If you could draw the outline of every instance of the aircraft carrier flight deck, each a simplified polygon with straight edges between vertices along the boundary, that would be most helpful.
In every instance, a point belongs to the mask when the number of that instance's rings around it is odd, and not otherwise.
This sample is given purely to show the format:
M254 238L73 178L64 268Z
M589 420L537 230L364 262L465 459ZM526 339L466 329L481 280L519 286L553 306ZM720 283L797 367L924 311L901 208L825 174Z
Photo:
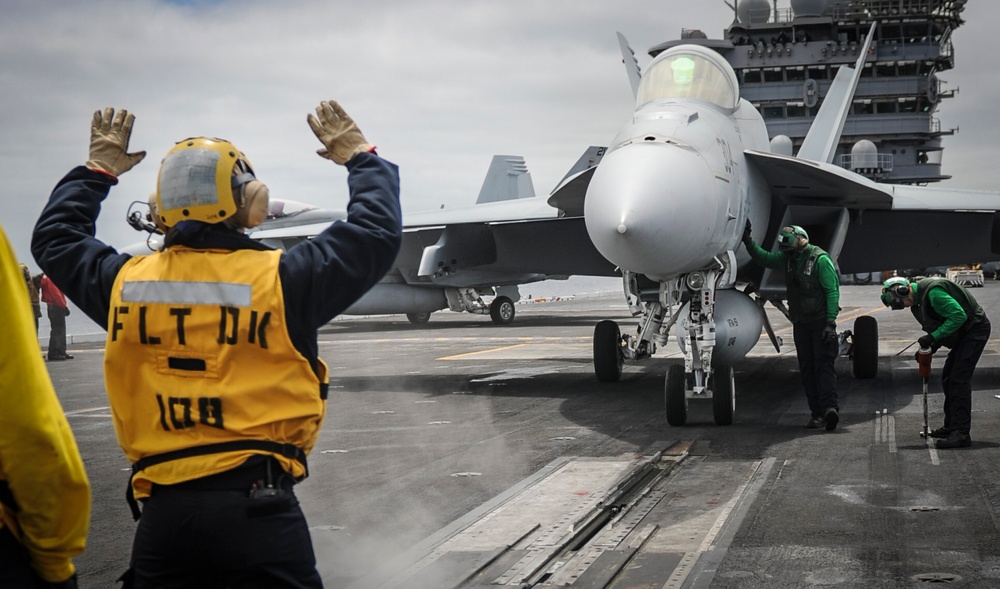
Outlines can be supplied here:
M411 326L402 315L332 322L320 335L320 352L331 368L331 392L326 421L310 459L311 476L296 489L310 525L320 570L328 587L356 589L474 587L921 587L933 582L958 587L1000 587L1000 339L994 334L974 376L972 448L939 451L922 440L922 385L913 356L919 326L907 311L892 312L879 302L879 286L843 286L839 330L850 329L855 316L872 316L879 324L878 374L872 379L854 379L849 358L837 360L841 421L835 432L805 429L809 414L799 381L789 323L768 306L776 332L786 341L778 354L764 335L747 359L737 365L736 411L733 426L714 426L711 407L692 400L687 426L668 426L664 410L665 366L682 360L673 343L639 366L627 365L620 383L600 383L594 376L591 341L596 322L610 318L633 327L619 292L518 306L514 323L497 327L486 317L443 313L422 326ZM127 566L135 526L123 497L130 466L116 443L103 384L101 343L70 345L75 360L48 366L79 445L93 488L94 508L86 552L77 561L81 587L110 587ZM943 348L935 357L928 398L931 428L941 425ZM1000 314L1000 283L990 281L972 291L989 315Z

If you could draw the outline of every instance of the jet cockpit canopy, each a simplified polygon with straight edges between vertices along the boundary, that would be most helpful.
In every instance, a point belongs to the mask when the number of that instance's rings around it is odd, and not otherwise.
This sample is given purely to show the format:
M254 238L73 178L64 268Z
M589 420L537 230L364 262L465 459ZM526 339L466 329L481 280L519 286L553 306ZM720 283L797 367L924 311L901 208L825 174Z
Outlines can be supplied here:
M641 79L637 94L637 107L654 100L681 98L702 100L732 112L738 107L740 98L737 78L731 66L721 55L713 50L695 45L679 45L660 54L650 63Z

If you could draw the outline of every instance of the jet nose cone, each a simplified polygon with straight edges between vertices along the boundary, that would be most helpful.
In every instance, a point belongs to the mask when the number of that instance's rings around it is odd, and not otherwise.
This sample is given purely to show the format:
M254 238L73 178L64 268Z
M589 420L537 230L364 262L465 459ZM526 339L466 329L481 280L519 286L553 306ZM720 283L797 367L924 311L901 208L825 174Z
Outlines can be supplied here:
M718 187L720 182L702 157L690 149L662 143L636 143L612 151L601 161L588 187L584 206L585 222L590 237L601 254L621 268L655 277L667 277L704 266L718 251L724 233L726 209Z

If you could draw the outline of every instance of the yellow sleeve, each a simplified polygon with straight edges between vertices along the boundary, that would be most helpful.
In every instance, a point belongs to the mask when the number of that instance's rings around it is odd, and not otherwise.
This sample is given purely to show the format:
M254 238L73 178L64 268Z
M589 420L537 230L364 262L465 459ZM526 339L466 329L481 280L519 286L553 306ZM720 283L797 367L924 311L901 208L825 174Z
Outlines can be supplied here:
M18 507L16 512L3 507L4 520L12 517L16 522L20 539L29 552L32 567L47 582L61 582L75 573L71 558L83 552L89 524L91 504L89 484L77 446L46 369L35 334L30 302L15 257L4 232L0 227L0 325L4 326L5 335L0 340L0 477L5 479Z

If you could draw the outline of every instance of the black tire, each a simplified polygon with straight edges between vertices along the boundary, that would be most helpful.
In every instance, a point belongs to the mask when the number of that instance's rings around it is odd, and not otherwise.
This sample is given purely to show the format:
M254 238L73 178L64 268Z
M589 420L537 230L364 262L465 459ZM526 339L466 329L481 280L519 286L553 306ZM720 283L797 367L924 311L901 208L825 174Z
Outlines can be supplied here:
M428 323L431 316L431 312L421 312L417 313L407 313L406 316L407 320L412 324L417 325L422 325Z
M501 325L507 325L513 322L515 315L515 307L513 301L509 298L505 296L497 296L490 305L490 316L494 324Z
M621 348L621 338L619 326L615 321L603 320L596 325L593 340L593 353L595 374L600 382L617 382L621 378L624 357Z
M732 425L735 411L735 390L734 373L731 366L720 366L715 369L712 378L713 408L713 415L716 424L722 426Z
M667 421L672 426L682 426L686 424L687 411L686 385L687 381L684 366L680 364L673 364L668 367L665 380L665 408Z
M877 320L870 316L864 315L855 319L853 333L853 373L855 378L864 379L874 378L877 374L879 350Z

